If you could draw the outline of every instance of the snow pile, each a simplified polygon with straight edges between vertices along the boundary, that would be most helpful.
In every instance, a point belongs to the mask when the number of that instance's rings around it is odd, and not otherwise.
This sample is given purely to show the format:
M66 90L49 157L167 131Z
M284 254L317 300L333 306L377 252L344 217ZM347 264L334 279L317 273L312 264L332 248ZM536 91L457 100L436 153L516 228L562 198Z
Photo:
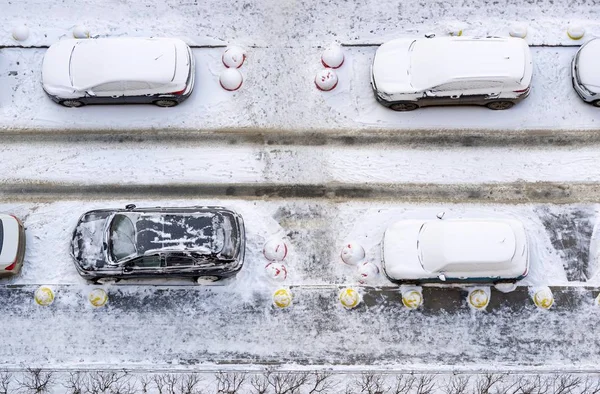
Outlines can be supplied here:
M246 53L244 49L240 47L236 46L230 46L232 47L227 47L222 56L222 61L226 68L240 68L243 64L246 58Z
M241 73L237 69L233 68L227 68L221 72L219 76L219 80L220 84L225 90L232 91L238 90L241 86L243 82L243 77Z
M24 41L28 39L30 34L29 29L27 26L23 25L18 25L13 28L12 33L12 37L17 41Z

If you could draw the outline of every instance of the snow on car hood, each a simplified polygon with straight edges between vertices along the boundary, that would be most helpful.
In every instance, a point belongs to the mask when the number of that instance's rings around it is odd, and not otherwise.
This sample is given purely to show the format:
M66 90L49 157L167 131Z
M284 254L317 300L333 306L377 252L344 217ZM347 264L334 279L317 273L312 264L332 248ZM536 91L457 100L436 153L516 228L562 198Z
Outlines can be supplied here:
M92 211L86 213L81 217L73 234L72 243L72 254L74 258L83 269L88 270L92 270L103 267L107 264L105 252L104 238L106 222L111 215L111 211Z
M44 56L42 68L42 82L44 90L51 95L61 95L67 92L71 93L75 90L72 86L70 78L69 64L72 51L78 40L62 40L50 46Z
M578 57L578 74L580 82L593 92L600 92L600 74L598 70L600 66L600 39L594 39L583 46L580 51Z
M413 93L416 91L411 85L410 81L409 68L410 64L409 47L417 40L413 39L397 39L385 43L378 48L372 66L372 78L377 91L380 93L390 94L403 93Z

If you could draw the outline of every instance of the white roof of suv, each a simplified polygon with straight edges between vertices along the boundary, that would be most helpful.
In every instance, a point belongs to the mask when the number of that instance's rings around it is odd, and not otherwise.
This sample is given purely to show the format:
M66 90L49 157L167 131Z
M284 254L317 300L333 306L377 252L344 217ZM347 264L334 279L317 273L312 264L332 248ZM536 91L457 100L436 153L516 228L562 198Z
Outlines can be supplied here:
M440 84L462 78L479 79L500 78L498 79L519 81L523 77L525 70L525 49L527 45L524 40L515 38L486 38L476 39L472 38L442 37L443 38L417 40L412 48L410 65L411 83L414 87L422 89L436 86Z

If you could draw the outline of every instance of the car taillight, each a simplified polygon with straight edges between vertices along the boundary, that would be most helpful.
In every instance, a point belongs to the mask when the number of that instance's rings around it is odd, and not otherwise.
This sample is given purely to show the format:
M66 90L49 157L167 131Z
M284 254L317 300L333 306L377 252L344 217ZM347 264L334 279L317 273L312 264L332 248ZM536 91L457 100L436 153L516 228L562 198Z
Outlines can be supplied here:
M13 263L5 268L6 271L12 271L16 266L16 259Z
M186 89L186 88L183 89L179 91L173 92L170 94L175 95L180 95L184 93Z
M515 93L524 93L528 91L529 91L529 86L528 88L521 90L512 91Z

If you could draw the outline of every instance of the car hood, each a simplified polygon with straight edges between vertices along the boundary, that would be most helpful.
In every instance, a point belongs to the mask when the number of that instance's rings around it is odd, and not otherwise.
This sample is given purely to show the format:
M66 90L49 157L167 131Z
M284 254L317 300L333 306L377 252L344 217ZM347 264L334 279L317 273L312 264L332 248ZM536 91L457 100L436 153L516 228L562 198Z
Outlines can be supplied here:
M374 86L379 93L391 94L402 93L412 93L416 92L415 88L411 86L409 73L410 65L410 59L409 48L416 39L397 39L385 43L379 47L375 55L372 67L372 74Z
M2 227L2 243L0 253L0 266L7 266L13 263L16 259L18 252L20 232L19 229L19 224L16 219L9 215L0 215L0 219Z
M415 279L422 278L424 274L424 270L419 261L417 250L417 242L420 229L425 222L424 220L404 220L395 223L388 227L383 238L383 259L382 266L387 276L391 279L396 280Z
M600 73L598 73L598 69L600 66L600 39L595 39L590 41L581 48L578 55L577 70L578 68L578 75L580 83L593 92L600 92Z
M104 242L105 227L107 222L111 216L111 212L105 211L91 211L83 215L80 219L74 231L71 245L72 249L72 255L78 265L85 270L95 270L103 267L107 265L106 250L107 247Z
M67 93L73 93L76 89L73 88L70 78L69 69L70 57L77 40L68 39L60 41L50 46L44 56L42 68L42 82L44 90L51 95L61 96Z

